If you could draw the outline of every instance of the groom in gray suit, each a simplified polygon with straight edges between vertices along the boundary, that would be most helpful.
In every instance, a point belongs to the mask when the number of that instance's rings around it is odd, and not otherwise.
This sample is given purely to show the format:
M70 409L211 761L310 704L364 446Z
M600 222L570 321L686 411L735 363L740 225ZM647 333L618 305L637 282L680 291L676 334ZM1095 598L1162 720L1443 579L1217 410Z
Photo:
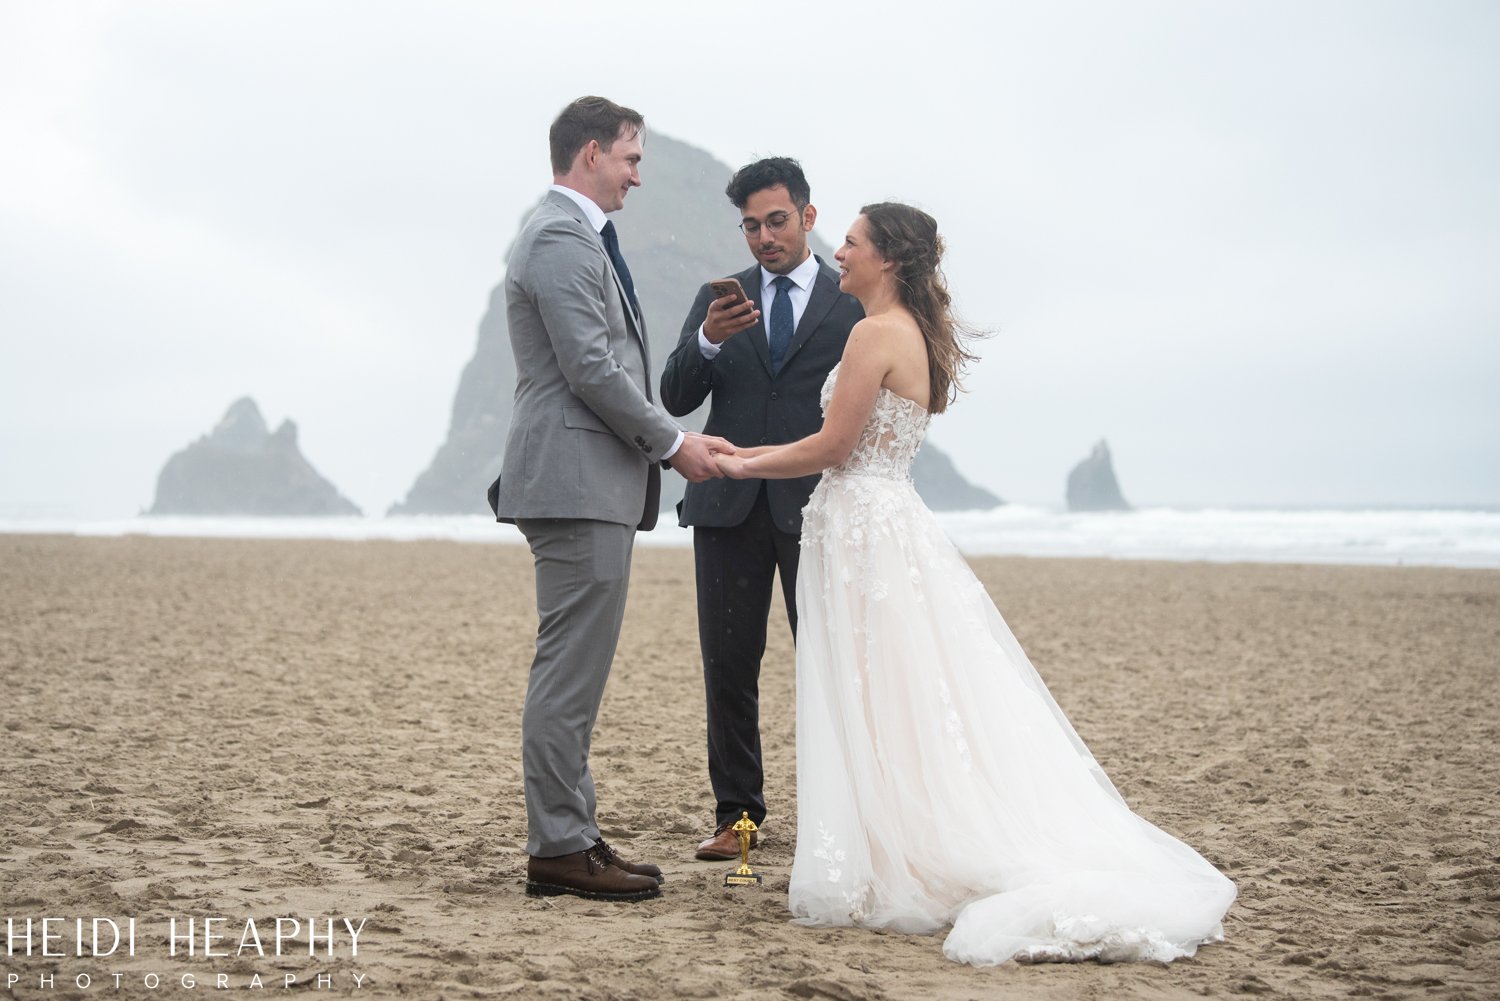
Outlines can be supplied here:
M500 478L491 489L496 519L517 524L534 556L539 623L523 718L523 769L528 822L528 895L572 894L594 899L640 900L659 895L660 868L624 860L600 837L588 759L589 743L622 623L635 530L652 529L658 516L661 460L695 483L720 474L710 454L735 451L729 442L685 431L652 401L645 326L609 212L619 211L630 188L641 185L643 116L603 98L584 96L564 109L550 128L550 150L555 182L513 247L505 282L509 334L518 372L514 406Z

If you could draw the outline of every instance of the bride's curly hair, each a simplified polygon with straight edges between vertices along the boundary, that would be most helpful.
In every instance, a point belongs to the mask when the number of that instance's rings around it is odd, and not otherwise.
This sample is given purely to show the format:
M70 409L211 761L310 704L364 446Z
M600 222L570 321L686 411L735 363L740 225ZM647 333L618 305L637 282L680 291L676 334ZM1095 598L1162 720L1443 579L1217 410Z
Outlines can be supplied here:
M933 217L922 210L895 201L867 204L859 211L865 217L873 246L884 259L895 262L894 274L902 303L913 315L924 337L929 363L930 398L929 413L942 413L962 390L961 379L965 366L978 358L966 345L981 334L958 320L951 310L951 297L940 265L945 246Z

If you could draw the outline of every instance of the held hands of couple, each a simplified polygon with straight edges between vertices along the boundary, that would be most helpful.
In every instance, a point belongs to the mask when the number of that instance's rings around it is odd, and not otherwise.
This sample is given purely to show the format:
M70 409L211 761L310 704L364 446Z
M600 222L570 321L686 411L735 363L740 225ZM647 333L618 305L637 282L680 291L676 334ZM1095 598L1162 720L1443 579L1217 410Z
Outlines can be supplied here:
M667 462L679 473L691 482L697 483L712 478L718 478L724 476L715 460L716 455L731 455L737 450L733 444L724 439L695 432L686 432L682 444Z
M745 479L751 477L746 468L747 458L739 454L716 453L714 457L722 475L732 479Z
M714 300L710 305L703 324L703 333L708 340L716 344L722 343L734 335L754 325L760 318L761 314L749 299L741 299L731 295Z

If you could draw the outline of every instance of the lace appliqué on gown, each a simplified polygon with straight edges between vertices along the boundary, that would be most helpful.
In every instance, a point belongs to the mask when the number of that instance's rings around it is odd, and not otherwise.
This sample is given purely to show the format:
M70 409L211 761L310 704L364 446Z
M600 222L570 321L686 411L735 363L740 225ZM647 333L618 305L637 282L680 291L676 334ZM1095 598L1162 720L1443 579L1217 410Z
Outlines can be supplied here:
M849 457L838 466L826 471L804 511L803 547L820 542L826 533L833 532L863 556L858 562L841 567L838 584L857 587L874 601L883 600L890 592L889 582L873 570L874 555L882 544L903 544L904 519L913 493L911 464L925 437L930 415L915 403L882 388L869 419ZM820 403L826 412L836 378L837 365L822 387ZM848 495L853 503L839 503L835 511L827 509L827 498L834 493ZM912 549L912 561L922 560L925 554ZM915 561L908 576L916 579Z
M798 841L789 894L790 910L802 923L860 925L927 934L952 925L943 948L952 959L973 963L1085 959L1169 961L1221 936L1221 919L1235 896L1234 885L1191 849L1130 811L1061 712L980 583L915 493L910 467L930 424L928 412L883 388L856 446L844 463L825 472L805 509L797 592L799 619L797 662ZM822 388L825 410L837 377L837 367Z

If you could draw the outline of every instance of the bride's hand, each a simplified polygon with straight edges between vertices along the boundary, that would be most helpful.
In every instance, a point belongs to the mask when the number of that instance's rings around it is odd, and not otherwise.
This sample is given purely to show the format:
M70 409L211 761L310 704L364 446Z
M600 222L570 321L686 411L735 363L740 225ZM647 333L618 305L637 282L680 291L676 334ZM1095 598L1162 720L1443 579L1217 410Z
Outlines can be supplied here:
M746 479L747 475L744 468L747 460L735 455L731 455L723 453L715 453L714 457L722 474L727 477L735 479Z

